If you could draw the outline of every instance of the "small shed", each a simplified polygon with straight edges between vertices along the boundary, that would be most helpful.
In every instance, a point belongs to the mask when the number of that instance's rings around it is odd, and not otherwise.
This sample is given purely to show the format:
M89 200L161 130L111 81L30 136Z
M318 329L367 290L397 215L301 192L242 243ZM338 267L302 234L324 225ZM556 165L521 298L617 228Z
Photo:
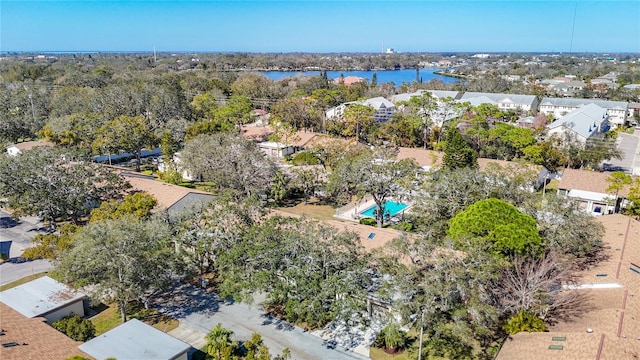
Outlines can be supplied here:
M49 324L68 316L76 314L84 318L84 301L86 295L67 286L47 276L45 276L20 285L0 292L0 301L28 318L44 317Z
M187 360L188 352L192 346L136 319L132 319L115 328L79 346L79 349L97 359L113 358L118 359L155 360L172 360L176 359Z

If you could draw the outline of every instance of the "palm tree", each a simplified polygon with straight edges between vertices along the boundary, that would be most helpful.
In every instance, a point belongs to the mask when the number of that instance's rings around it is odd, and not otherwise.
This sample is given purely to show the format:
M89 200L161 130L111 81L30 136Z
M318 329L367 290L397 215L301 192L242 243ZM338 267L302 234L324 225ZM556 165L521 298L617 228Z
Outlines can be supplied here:
M396 324L390 322L386 327L382 329L381 334L383 338L385 347L388 350L394 352L397 350L402 348L405 344L405 334L401 331L399 329Z

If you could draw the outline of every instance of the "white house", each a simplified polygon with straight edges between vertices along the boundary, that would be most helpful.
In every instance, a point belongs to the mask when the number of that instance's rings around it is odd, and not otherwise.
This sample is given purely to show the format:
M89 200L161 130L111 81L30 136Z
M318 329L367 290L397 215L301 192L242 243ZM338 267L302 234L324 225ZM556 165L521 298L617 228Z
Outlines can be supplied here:
M504 111L513 110L524 113L530 113L534 115L537 114L538 108L538 98L533 95L505 94L493 93L471 92L465 92L460 98L460 102L471 102L472 104L476 101L474 98L488 99L492 100L489 103L495 104L500 110Z
M611 125L620 126L626 124L629 104L623 101L615 101L591 99L569 98L560 98L546 97L541 100L538 110L546 115L553 115L553 117L557 119L562 117L581 106L589 104L594 104L607 110L607 114Z
M364 100L344 103L330 109L325 112L326 119L335 118L342 118L344 114L344 110L349 106L353 104L359 104L369 106L375 109L375 112L373 116L375 122L380 123L388 121L396 110L395 104L388 100L382 97L377 97Z
M196 179L189 171L182 166L181 159L181 155L178 151L173 155L172 164L167 164L164 160L164 158L159 158L157 163L158 171L163 173L171 170L171 166L175 167L176 170L181 173L181 174L184 179L192 181Z
M258 148L266 155L273 158L282 158L295 152L295 146L278 142L268 141L266 142L262 142L257 144Z
M111 330L88 341L77 348L97 359L103 359L112 358L116 359L155 360L187 360L190 345L136 319L132 319Z
M40 317L44 317L49 324L68 316L76 314L82 317L84 316L84 306L83 302L86 297L86 295L67 286L47 276L45 276L20 285L0 292L0 302L4 303L23 315L29 318Z
M547 126L549 136L556 136L562 139L569 138L577 140L584 143L590 138L594 136L606 133L609 129L609 118L607 114L607 110L594 104L589 104L577 108L561 118L556 120Z

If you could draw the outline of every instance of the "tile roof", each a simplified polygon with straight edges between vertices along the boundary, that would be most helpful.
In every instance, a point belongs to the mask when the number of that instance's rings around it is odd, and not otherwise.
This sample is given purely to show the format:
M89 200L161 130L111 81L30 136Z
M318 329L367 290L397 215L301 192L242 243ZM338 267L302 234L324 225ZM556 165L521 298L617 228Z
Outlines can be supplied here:
M21 151L26 151L31 149L35 147L42 146L53 147L56 145L55 144L51 142L41 141L27 141L29 142L24 142L15 144L8 147L14 147Z
M640 321L637 320L640 315L640 275L632 271L631 267L640 270L637 266L640 258L640 222L624 215L616 214L595 218L605 226L604 244L605 260L595 266L580 272L579 284L620 284L621 288L612 288L573 290L585 292L593 309L585 309L579 318L559 323L550 327L547 333L521 333L514 335L506 341L496 359L501 360L557 359L562 360L603 359L635 359L640 352ZM550 350L548 345L563 345L563 350ZM565 341L553 341L553 337L566 337ZM591 333L587 332L588 328L592 329Z
M442 160L444 153L442 152L431 150L427 150L420 148L412 148L398 147L397 157L398 161L407 158L411 158L415 160L418 165L422 167L430 167L439 166L442 164ZM478 158L478 165L480 170L484 171L493 166L498 165L503 168L515 168L525 170L532 170L537 173L541 168L540 166L529 164L525 164L514 161L509 161L496 159Z
M242 128L242 134L246 139L254 141L261 142L266 141L270 135L274 134L274 130L269 126L243 125ZM295 136L298 139L290 145L301 147L305 146L315 137L322 134L315 132L305 129L297 130Z
M76 342L57 330L46 324L45 319L40 317L32 318L28 318L13 309L4 303L0 303L0 326L4 335L0 336L2 344L14 342L20 345L9 347L0 347L0 359L5 360L62 360L77 355L86 357L90 357L77 348L82 342Z
M343 83L345 85L350 85L355 83L364 82L366 81L366 79L361 77L353 76L347 76L343 78L339 77L333 80L334 85L335 84L339 84Z
M140 191L145 192L155 197L158 202L157 207L161 209L168 209L177 204L186 197L191 194L198 194L213 197L213 194L207 192L166 183L155 180L155 178L137 173L124 171L119 174L122 176L131 184L134 191Z
M606 180L609 177L610 173L573 169L564 169L558 187L559 189L574 190L581 190L605 194L609 193L606 190L609 184ZM620 191L619 196L627 197L630 189L626 188Z

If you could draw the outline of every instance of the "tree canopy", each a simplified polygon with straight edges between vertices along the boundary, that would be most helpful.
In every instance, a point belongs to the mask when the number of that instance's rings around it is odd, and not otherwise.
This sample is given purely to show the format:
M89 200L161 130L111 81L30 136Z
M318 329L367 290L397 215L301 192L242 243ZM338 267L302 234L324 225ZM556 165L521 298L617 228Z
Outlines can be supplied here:
M447 134L442 165L444 169L452 170L467 167L476 168L478 167L477 160L477 154L467 142L464 137L457 128L452 127L448 130Z
M0 193L6 200L6 205L23 215L39 215L45 220L50 222L71 220L77 222L104 201L121 198L129 185L110 168L83 160L70 151L46 147L36 147L17 156L6 156L0 157Z
M225 132L226 133L215 133L211 135L200 135L187 142L181 153L181 164L193 176L201 180L215 183L215 187L220 190L225 189L232 189L245 196L255 195L268 192L275 173L275 164L263 154L254 143L243 138L237 134Z
M88 285L92 296L97 299L114 301L120 311L122 322L126 321L126 309L129 301L139 299L145 302L153 293L166 287L170 282L172 258L172 249L169 245L169 230L165 223L158 222L141 221L132 216L124 216L116 219L92 222L78 232L74 237L74 246L57 260L56 269L65 281L79 287Z
M539 250L541 245L541 238L538 232L536 219L523 213L515 207L502 200L493 198L478 201L453 217L450 221L450 226L447 234L461 244L462 238L469 237L473 241L484 241L490 243L494 251L503 255L518 254L533 254Z

